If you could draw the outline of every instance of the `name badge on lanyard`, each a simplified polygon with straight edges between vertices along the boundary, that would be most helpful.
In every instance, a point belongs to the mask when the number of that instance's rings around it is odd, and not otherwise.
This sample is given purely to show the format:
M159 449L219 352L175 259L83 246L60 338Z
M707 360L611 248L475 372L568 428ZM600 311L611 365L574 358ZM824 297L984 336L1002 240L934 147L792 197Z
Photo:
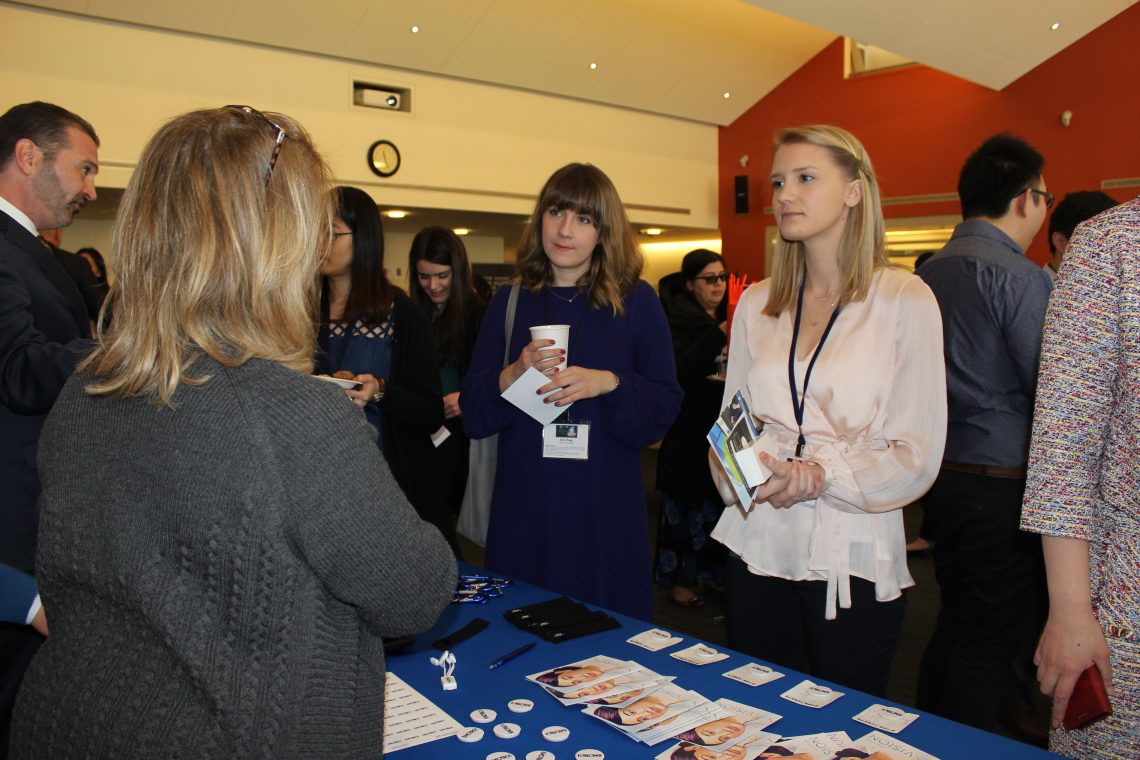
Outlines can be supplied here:
M543 443L543 458L588 460L588 443L590 424L579 422L556 422L544 426L542 431Z

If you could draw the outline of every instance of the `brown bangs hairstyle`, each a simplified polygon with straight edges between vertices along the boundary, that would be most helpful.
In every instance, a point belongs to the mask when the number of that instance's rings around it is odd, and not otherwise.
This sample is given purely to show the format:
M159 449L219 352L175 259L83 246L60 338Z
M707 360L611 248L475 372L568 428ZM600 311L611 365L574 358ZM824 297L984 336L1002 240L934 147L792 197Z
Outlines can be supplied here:
M593 217L599 231L599 241L593 252L590 267L578 283L579 287L589 291L591 305L597 308L611 308L616 315L624 313L623 299L634 292L644 266L644 259L615 186L601 170L589 164L572 163L556 171L543 186L533 213L522 235L518 248L518 273L522 286L535 293L552 282L554 272L542 246L543 217L551 210L568 210Z
M170 120L150 139L124 194L113 229L113 261L117 277L106 302L113 316L110 326L99 331L97 350L81 365L90 368L95 380L86 388L90 394L117 397L151 396L156 404L170 405L178 384L199 385L209 376L190 374L191 366L202 353L227 366L238 366L253 358L268 359L305 373L312 369L319 262L328 252L333 214L328 170L302 126L286 115L236 107L189 112Z
M841 279L839 301L840 305L865 299L875 270L890 265L885 243L885 229L877 180L869 157L859 140L844 129L829 125L809 125L781 130L775 135L773 155L781 146L798 143L810 143L827 149L836 164L849 180L859 180L862 184L862 195L858 205L849 209L838 254L838 261ZM805 272L805 250L802 242L781 239L777 241L768 300L762 313L773 316L793 307Z

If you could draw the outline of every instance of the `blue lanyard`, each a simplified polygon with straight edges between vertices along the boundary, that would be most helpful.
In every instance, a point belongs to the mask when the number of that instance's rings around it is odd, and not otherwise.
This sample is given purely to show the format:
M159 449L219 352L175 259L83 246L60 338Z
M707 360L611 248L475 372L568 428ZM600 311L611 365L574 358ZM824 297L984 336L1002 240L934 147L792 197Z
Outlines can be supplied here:
M797 303L797 309L789 355L788 371L794 414L799 431L795 455L798 459L801 455L806 442L802 427L806 402L808 386L814 365L832 328L838 317L841 307L837 305L832 314L812 356L805 373L802 399L798 393L795 378L795 362L798 334L801 324L802 310L806 278L806 272L800 286Z

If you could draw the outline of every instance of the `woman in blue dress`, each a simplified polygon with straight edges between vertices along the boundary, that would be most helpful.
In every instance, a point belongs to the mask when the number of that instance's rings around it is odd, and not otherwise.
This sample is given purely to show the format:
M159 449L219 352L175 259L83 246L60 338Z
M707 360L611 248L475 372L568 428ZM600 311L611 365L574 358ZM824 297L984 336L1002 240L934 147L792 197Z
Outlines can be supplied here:
M431 438L444 422L436 343L427 318L408 296L388 281L383 267L384 243L380 215L370 195L356 188L343 186L335 189L337 210L331 250L320 271L323 279L316 373L348 373L363 386L345 393L364 409L367 418L377 432L377 442L395 478L421 517L437 526L458 556L453 517L447 506L445 489L436 474L437 454Z
M465 430L474 439L498 433L498 460L487 542L487 568L648 621L652 613L651 564L640 450L662 438L679 411L682 394L676 378L669 328L654 290L640 278L644 262L617 191L603 172L587 164L571 164L559 170L545 183L518 250L518 292L511 336L503 336L511 287L501 288L490 304L462 390ZM550 378L539 390L545 401L567 409L554 423L542 425L499 396L531 367ZM554 324L570 325L567 351L550 348L552 340L531 340L529 327ZM577 437L569 452L552 444L558 426L576 426ZM504 367L504 348L511 361Z

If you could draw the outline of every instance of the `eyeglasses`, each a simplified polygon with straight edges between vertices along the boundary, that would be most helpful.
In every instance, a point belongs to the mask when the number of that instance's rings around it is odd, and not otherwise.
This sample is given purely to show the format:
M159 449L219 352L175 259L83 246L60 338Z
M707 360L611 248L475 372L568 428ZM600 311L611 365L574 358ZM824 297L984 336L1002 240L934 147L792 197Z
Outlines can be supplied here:
M287 132L279 125L274 122L258 110L246 105L228 105L224 108L239 110L259 117L275 131L275 144L268 165L265 177L265 182L267 187L280 153L282 148L282 144L288 136Z
M1055 200L1055 195L1052 193L1034 188L1028 188L1032 194L1042 196L1045 202L1046 209L1051 208Z
M702 280L709 285L712 285L719 281L727 283L730 278L730 274L727 272L722 272L718 274L701 275L694 278Z

